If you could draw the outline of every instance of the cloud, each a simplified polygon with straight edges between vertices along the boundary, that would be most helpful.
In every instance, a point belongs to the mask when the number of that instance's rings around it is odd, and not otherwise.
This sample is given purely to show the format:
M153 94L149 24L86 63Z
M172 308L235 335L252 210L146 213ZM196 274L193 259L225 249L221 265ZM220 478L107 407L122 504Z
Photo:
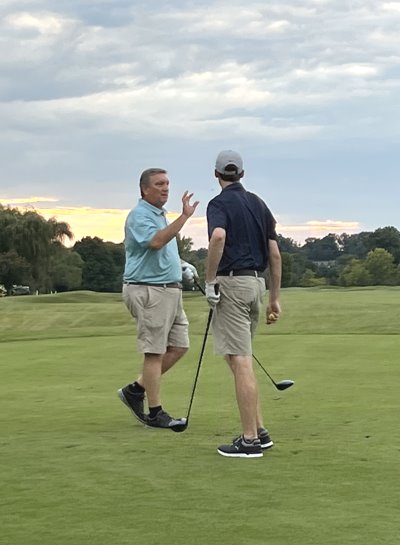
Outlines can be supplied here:
M8 205L12 206L14 205L27 206L31 206L38 203L54 202L58 202L59 200L58 198L48 197L40 197L36 196L20 198L16 198L4 197L0 195L0 202L4 205Z
M295 76L302 78L316 79L317 78L337 78L338 76L343 77L349 76L350 77L369 77L376 76L378 72L377 67L367 63L360 64L354 63L347 63L342 65L321 66L321 65L311 69L305 69L299 68L294 71Z
M62 206L49 208L45 206L38 206L34 209L47 219L54 217L59 221L63 221L69 224L74 235L72 243L86 236L102 238L104 240L119 243L123 242L124 236L124 225L129 209L78 207L66 207ZM321 238L330 233L344 233L353 234L361 231L361 224L357 221L327 220L309 220L303 223L280 222L278 217L277 232L283 236L292 238L300 243L304 243L305 239L311 237ZM194 249L207 248L208 244L207 225L207 220L205 216L195 216L190 218L181 231L181 235L192 239ZM16 205L21 211L35 204L50 202L55 202L59 199L50 197L6 198L0 197L0 203ZM168 221L172 222L180 216L180 212L169 211L167 215Z
M282 224L278 221L277 232L286 237L292 238L296 241L302 243L308 238L322 238L328 234L333 233L340 234L344 233L353 234L361 231L361 224L357 221L351 221L331 220L310 220L300 224L292 224L288 223Z
M382 9L386 11L400 13L400 2L384 2L382 6Z
M277 232L283 236L292 238L299 243L303 244L308 237L322 238L330 233L342 234L343 233L353 234L361 231L361 224L357 221L351 221L331 220L310 220L303 223L280 223L278 220L277 228ZM191 238L195 249L208 247L207 224L206 216L191 218L184 227L181 233L183 236ZM168 216L171 222L180 214L176 213Z
M207 196L204 182L206 170L203 166L219 147L234 146L246 153L246 162L256 172L264 172L266 157L269 165L284 161L284 184L276 191L276 201L285 200L289 181L294 179L292 201L287 204L289 214L296 216L299 200L304 199L306 207L301 222L321 212L327 217L339 217L343 206L332 198L327 208L311 210L313 195L321 190L321 180L349 180L345 201L360 202L356 194L359 182L371 189L374 210L356 205L353 213L365 221L385 221L389 208L385 195L394 193L400 128L396 115L400 85L400 2L372 0L331 0L277 1L212 0L133 3L126 0L58 0L2 0L0 7L0 92L2 193L22 197L27 194L52 195L64 191L59 203L123 210L131 195L132 173L139 172L153 162L174 166L183 179L190 170L193 190ZM367 189L361 196L364 204L368 197ZM391 215L399 216L392 203ZM382 190L376 196L377 183ZM275 178L281 179L276 167Z
M72 243L86 236L102 238L104 240L119 243L123 242L124 236L124 223L129 210L85 207L67 207L47 208L41 207L36 210L47 219L54 217L59 221L63 221L69 224L74 235L74 239Z
M184 226L180 234L187 238L191 238L193 243L193 249L206 248L208 247L207 220L205 216L192 216ZM176 212L170 212L167 216L170 222L174 221L180 214Z
M62 206L49 208L45 206L38 206L34 209L46 219L55 218L59 221L65 222L69 224L74 235L74 238L70 245L86 236L103 238L103 240L118 243L123 242L124 236L124 225L129 209L104 208L82 207L68 207ZM196 247L204 247L207 243L206 226L206 217L195 217L190 219L184 227L181 233L184 236L193 238ZM35 203L56 202L57 199L42 197L28 197L30 198L10 199L0 199L3 204L15 204L22 212ZM168 221L173 222L181 213L172 211L167 214Z
M44 13L35 15L25 12L12 14L5 18L5 22L17 29L32 29L36 30L41 34L59 34L63 28L63 20L60 18L52 14L48 14Z
M275 19L275 14L266 7L259 4L253 4L249 3L246 7L240 6L236 9L227 10L225 3L221 3L201 8L193 9L187 12L177 11L173 11L166 14L161 12L159 19L184 23L183 33L189 35L189 33L213 34L218 33L228 33L230 37L244 37L247 39L255 39L273 34L287 31L291 24L287 19Z

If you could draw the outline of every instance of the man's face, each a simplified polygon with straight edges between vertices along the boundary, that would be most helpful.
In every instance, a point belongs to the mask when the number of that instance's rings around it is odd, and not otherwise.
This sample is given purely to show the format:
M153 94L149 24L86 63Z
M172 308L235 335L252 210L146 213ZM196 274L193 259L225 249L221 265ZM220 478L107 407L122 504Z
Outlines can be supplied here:
M166 203L168 199L169 191L169 180L166 173L158 173L150 176L150 181L148 186L143 188L142 191L144 200L145 200L154 206L158 208L162 208Z

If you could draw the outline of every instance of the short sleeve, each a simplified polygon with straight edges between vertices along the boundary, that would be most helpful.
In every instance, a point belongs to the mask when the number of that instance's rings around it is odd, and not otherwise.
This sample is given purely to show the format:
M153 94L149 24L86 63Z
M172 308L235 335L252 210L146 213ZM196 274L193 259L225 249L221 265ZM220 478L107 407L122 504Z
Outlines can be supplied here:
M128 219L126 226L126 230L128 231L130 237L135 240L138 245L142 247L147 247L149 243L159 229L159 228L152 218L147 215L147 216L140 213L136 213L131 215Z
M213 231L217 228L221 228L226 229L227 223L227 216L225 211L216 202L210 201L207 208L207 213L208 235L209 239L211 238Z
M269 209L267 207L267 223L268 235L268 239L273 240L277 240L276 225L277 223L274 217Z

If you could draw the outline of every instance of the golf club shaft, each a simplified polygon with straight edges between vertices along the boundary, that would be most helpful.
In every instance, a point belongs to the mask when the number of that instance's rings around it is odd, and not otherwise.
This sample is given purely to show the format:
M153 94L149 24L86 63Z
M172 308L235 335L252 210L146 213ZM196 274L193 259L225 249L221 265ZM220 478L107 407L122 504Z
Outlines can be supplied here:
M268 377L274 385L276 388L277 386L277 384L271 376L256 357L253 353L252 356L257 363ZM203 295L205 295L205 291L196 279L194 279L194 282Z
M186 426L188 423L190 414L193 401L197 383L203 356L206 344L208 334L211 322L213 311L214 310L210 308L206 327L199 359L193 386L190 400L186 420Z
M254 354L252 354L252 356L257 363L264 372L268 377L272 383L273 383L276 388L278 388L278 386L277 384L271 376L263 366L259 360L258 360Z

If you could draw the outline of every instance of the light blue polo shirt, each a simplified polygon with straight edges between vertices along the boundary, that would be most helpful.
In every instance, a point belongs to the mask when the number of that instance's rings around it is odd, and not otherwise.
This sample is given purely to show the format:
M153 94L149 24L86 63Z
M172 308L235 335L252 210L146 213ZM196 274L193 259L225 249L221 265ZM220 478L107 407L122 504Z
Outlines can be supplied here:
M162 283L182 282L182 273L176 238L174 238L162 248L158 250L150 249L148 245L151 240L158 231L164 229L168 224L165 210L155 207L144 200L140 199L137 206L129 212L125 224L125 269L123 279L126 282Z

